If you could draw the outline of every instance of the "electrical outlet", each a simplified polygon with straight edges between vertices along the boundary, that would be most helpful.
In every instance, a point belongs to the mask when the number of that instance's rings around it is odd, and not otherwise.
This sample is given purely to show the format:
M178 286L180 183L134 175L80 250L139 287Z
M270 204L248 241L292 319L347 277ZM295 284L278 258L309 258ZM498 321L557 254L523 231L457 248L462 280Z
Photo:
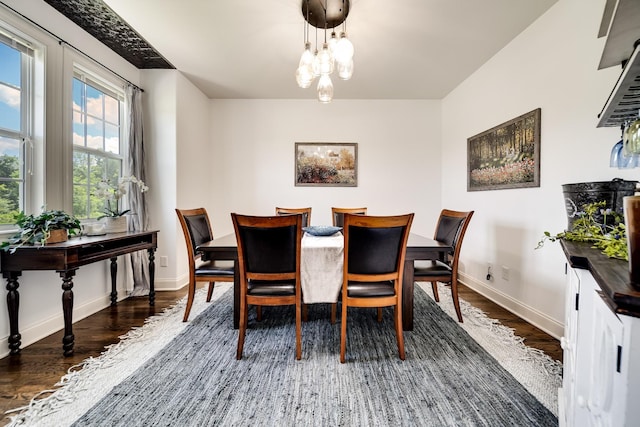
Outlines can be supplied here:
M160 266L163 267L168 267L168 256L161 256L160 259Z
M505 266L502 266L502 279L506 281L509 281L510 274L510 270L509 267Z

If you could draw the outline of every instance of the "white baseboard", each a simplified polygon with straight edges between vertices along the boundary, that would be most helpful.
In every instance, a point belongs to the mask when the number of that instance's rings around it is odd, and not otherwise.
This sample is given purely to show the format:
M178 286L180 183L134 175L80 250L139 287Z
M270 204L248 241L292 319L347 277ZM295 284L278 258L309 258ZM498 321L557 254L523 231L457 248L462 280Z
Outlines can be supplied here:
M60 313L24 329L20 329L21 339L21 344L20 348L22 349L64 328L64 320L61 303L60 306ZM78 306L74 306L73 315L73 322L83 319L109 306L110 304L110 295L106 295L94 300ZM0 349L0 359L10 354L8 347ZM0 338L0 342L8 342L8 336ZM61 342L60 347L60 354L62 355L63 351Z
M175 291L180 289L188 284L189 278L188 273L173 279L167 278L155 278L154 283L154 287L156 291Z
M22 349L64 328L64 320L61 303L59 313L32 326L20 329L21 339L21 349ZM101 297L80 305L74 305L73 314L73 323L85 318L109 306L111 302L110 297L110 293ZM188 283L188 275L184 275L175 279L156 279L154 285L156 291L174 291L180 289ZM0 348L0 359L8 356L10 352L6 345ZM0 337L0 343L8 343L8 336ZM120 301L128 296L119 296ZM62 354L62 343L60 346L60 354ZM124 293L118 292L121 295Z
M484 283L460 272L459 281L471 289L480 294L509 311L557 339L564 335L564 325L556 320L537 310L524 304L508 295L501 292L492 287L488 286Z

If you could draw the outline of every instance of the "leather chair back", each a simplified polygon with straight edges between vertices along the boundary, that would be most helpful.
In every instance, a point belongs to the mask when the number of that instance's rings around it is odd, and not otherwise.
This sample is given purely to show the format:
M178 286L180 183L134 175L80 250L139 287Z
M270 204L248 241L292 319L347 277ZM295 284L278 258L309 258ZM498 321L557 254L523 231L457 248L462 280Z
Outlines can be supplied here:
M188 214L184 215L184 219L188 232L191 243L190 251L192 256L196 257L196 248L201 244L208 241L213 240L213 235L208 218L207 213L198 213L191 215Z
M398 258L401 253L405 227L374 228L353 226L349 226L349 259L348 272L355 274L381 274L393 272L398 268Z
M440 215L434 236L434 239L452 246L454 250L450 256L453 263L457 264L461 244L468 225L474 211L466 212L462 212L443 209Z
M246 264L246 271L252 273L276 273L291 272L296 270L296 243L297 235L296 224L278 227L262 228L239 225L238 230L239 236L243 243L242 247L244 260Z

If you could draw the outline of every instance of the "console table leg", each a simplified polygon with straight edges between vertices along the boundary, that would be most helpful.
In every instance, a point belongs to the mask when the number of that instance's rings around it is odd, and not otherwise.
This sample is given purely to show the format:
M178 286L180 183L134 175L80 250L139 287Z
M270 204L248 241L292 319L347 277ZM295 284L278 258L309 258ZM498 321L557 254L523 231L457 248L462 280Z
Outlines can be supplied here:
M149 268L150 287L149 292L149 305L154 307L155 303L155 288L154 284L155 278L155 248L148 248Z
M111 264L110 263L111 283L111 289L112 287L111 296L111 306L117 305L117 287L116 283L117 277L117 257L110 258Z
M65 357L73 355L74 337L72 330L73 293L72 291L73 285L72 277L75 275L75 270L60 272L60 274L63 280L62 289L63 289L62 300L64 323L63 349Z
M10 330L10 334L8 338L8 345L10 350L10 354L14 355L20 353L21 339L21 334L19 333L18 322L19 296L18 288L19 284L17 278L21 274L18 272L12 272L5 275L7 282L6 288L8 292L7 295L7 304L9 316Z

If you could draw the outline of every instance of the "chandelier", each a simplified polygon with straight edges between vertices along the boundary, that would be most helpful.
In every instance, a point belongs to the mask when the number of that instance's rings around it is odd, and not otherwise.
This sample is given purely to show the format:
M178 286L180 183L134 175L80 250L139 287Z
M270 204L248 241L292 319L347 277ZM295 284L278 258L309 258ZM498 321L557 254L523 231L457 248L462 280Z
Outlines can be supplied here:
M333 97L333 84L330 76L336 69L339 79L348 80L352 77L354 64L353 60L354 50L353 45L347 37L346 30L346 20L350 7L350 0L302 0L302 14L305 20L304 31L304 50L295 74L297 83L302 88L309 88L317 76L318 80L317 86L318 100L323 103L330 103ZM315 48L313 53L309 39L309 30L310 26L316 27ZM318 29L324 32L324 40L320 50L318 50ZM339 38L336 34L335 28L342 24ZM332 30L330 38L327 40L327 33L330 28Z

